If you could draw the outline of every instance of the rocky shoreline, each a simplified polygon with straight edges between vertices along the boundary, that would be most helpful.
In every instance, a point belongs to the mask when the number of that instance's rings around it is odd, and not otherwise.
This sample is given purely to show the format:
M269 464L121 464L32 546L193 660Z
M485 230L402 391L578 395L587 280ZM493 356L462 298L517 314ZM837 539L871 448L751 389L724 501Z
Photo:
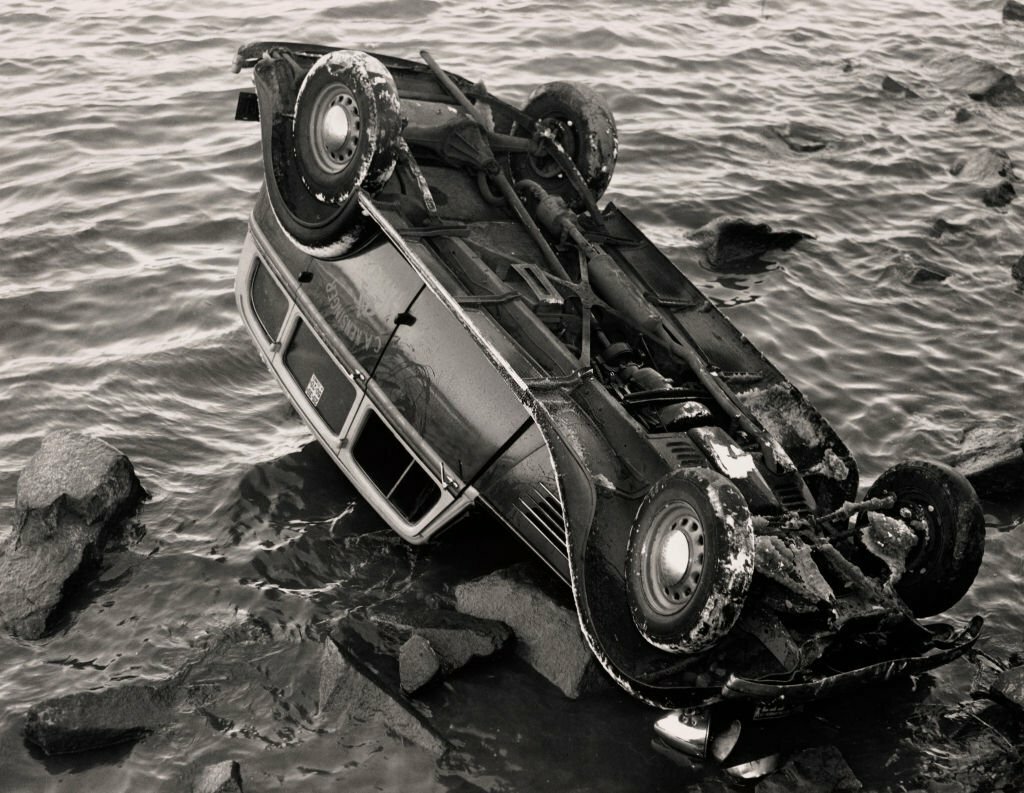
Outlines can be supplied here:
M426 753L440 769L456 768L466 760L434 721L421 696L457 681L463 669L522 662L551 684L551 697L624 698L604 675L582 639L571 604L535 564L524 562L455 584L450 593L438 592L429 608L379 603L308 629L301 636L279 635L259 617L250 616L203 637L170 675L160 680L135 680L40 700L25 713L24 739L49 756L94 752L117 744L133 745L163 731L193 729L196 714L215 729L234 724L239 713L264 708L297 712L312 740L336 740L371 723ZM59 432L46 438L19 478L15 526L0 552L0 618L7 631L27 641L43 637L67 594L89 577L105 547L131 523L145 493L129 459L105 443L77 433ZM1024 666L981 656L972 699L916 713L923 730L941 734L952 756L963 758L963 766L953 768L949 790L970 790L981 779L1011 779L1023 769L1017 747L1024 736ZM1024 479L1024 455L1019 430L977 428L966 432L957 461L990 498L1019 488ZM850 791L864 788L836 746L804 742L779 758L777 771L757 783L757 793L785 790ZM186 790L205 793L261 789L244 783L245 769L231 756L191 770ZM261 667L267 657L287 659L285 663ZM920 789L938 789L925 773ZM10 571L27 569L32 575L12 575ZM951 733L943 725L959 724Z

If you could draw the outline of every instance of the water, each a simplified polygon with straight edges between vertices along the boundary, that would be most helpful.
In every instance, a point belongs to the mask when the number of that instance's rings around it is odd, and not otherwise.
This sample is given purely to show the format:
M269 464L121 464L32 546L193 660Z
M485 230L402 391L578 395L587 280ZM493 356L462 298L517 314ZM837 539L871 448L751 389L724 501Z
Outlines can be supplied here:
M366 2L305 5L229 0L203 6L178 0L134 4L9 2L0 7L0 185L0 534L9 526L17 475L45 432L64 426L95 433L127 452L154 498L144 509L145 536L129 553L115 555L56 635L33 643L0 637L0 788L12 790L178 790L190 764L235 757L254 790L677 790L702 779L648 751L648 713L615 694L574 704L516 663L479 666L427 696L427 705L460 749L455 767L437 768L428 756L379 729L324 749L299 719L241 708L232 729L207 725L199 716L136 746L72 761L43 761L20 740L25 708L43 697L129 679L161 679L176 670L201 635L251 612L269 621L280 636L308 635L313 625L382 599L409 603L448 580L522 555L504 540L482 560L465 552L472 529L424 551L403 546L338 477L274 387L236 318L232 288L234 265L261 173L257 127L232 122L235 92L249 81L228 71L235 46L250 39L331 42L414 58L426 46L442 64L517 102L548 79L583 80L606 96L618 118L622 152L608 196L645 229L816 404L859 458L865 482L901 456L946 456L969 424L1019 419L1024 401L1022 290L1009 275L1024 233L1020 204L988 209L978 183L949 175L955 159L992 146L1018 156L1022 110L973 103L954 83L970 57L1016 72L1024 66L1024 27L1001 24L1000 2L856 3L715 0L699 3ZM921 738L903 723L907 711L965 698L971 669L961 662L924 679L915 695L886 691L862 715L840 710L818 717L867 781L890 786L931 762L925 750L887 766L895 747ZM990 543L978 583L954 614L987 617L986 647L1000 653L1020 645L1024 502L986 506ZM815 235L761 272L722 274L698 268L686 233L725 212ZM818 152L794 152L776 134L789 123L820 127L828 145ZM905 278L914 261L948 270L945 281L912 285ZM879 89L886 73L915 89L920 99L898 98ZM260 666L272 679L307 657ZM932 237L938 217L965 229ZM973 116L956 124L959 107Z

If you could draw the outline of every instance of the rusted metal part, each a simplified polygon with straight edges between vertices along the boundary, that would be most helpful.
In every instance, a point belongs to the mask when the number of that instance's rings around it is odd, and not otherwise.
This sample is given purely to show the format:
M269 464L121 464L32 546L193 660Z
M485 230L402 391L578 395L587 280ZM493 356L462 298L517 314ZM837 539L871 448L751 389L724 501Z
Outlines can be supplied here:
M965 654L973 645L980 634L983 623L982 617L974 617L965 629L938 649L918 656L908 656L883 661L851 670L806 681L792 682L775 682L752 680L733 675L729 677L721 693L727 699L740 698L756 700L763 706L779 705L789 707L820 698L834 695L865 683L887 681L901 676L921 673L945 664Z

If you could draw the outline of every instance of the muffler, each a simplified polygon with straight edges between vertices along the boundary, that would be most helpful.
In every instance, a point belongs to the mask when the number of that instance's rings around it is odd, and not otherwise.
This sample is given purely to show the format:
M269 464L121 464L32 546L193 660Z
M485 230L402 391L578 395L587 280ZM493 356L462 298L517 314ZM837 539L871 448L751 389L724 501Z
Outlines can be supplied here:
M718 717L709 707L708 709L681 709L670 712L656 721L654 727L656 735L665 745L686 755L700 759L711 758L719 762L723 761L731 754L739 739L743 724L738 720Z

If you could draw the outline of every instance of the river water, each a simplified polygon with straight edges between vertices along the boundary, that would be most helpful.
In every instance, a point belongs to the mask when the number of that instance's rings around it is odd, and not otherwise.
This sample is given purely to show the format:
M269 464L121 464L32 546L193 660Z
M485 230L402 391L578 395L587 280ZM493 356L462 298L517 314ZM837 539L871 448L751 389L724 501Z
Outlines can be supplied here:
M900 457L949 455L969 425L1018 420L1024 407L1024 294L1010 267L1024 253L1022 204L986 207L981 193L994 179L949 171L955 160L993 147L1018 157L1024 111L970 100L959 83L976 58L1015 74L1024 67L1024 26L1001 23L1001 2L970 0L838 4L792 0L493 2L464 0L290 4L231 0L208 5L176 0L123 4L5 0L0 11L0 535L8 531L18 473L47 431L66 426L100 436L129 454L153 499L144 507L145 536L128 552L113 555L57 633L34 643L0 636L0 790L178 790L190 764L235 758L251 790L673 790L722 783L712 772L682 771L648 749L650 714L615 693L573 703L517 662L479 666L426 697L439 726L461 750L459 767L438 768L423 752L379 728L349 742L307 742L302 725L260 712L166 731L132 748L66 761L44 761L20 739L26 709L44 696L172 674L203 635L252 613L283 636L311 635L315 625L381 600L406 602L461 576L525 556L487 524L465 528L426 551L402 546L331 468L262 366L235 313L231 280L261 175L258 128L232 121L236 93L250 78L229 72L234 49L246 40L273 39L331 43L413 58L426 46L441 64L516 102L549 79L581 80L605 95L617 118L622 148L608 197L632 217L823 412L859 459L865 484ZM966 698L972 669L959 662L920 681L914 693L893 692L816 717L864 778L879 787L899 785L934 759L906 723L908 712ZM1023 499L986 508L989 545L978 583L951 616L985 615L984 647L1002 654L1021 646L1024 585ZM814 235L757 272L723 273L700 268L688 232L725 213ZM881 90L886 74L912 88L917 99ZM943 281L912 278L921 265L947 273ZM283 661L268 660L258 671L279 675ZM937 219L958 227L939 234Z

